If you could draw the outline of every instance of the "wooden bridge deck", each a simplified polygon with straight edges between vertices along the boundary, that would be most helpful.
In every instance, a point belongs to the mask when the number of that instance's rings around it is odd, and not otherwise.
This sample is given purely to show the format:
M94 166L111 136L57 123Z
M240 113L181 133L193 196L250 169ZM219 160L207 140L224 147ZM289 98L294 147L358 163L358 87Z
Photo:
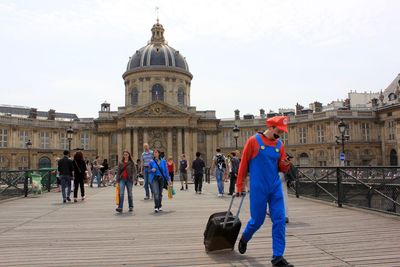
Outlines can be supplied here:
M248 245L248 252L243 256L236 251L210 254L205 253L203 243L203 233L208 216L213 212L226 210L229 202L228 196L222 199L216 197L216 184L210 184L205 186L203 195L195 195L193 190L183 192L178 190L175 198L171 200L164 198L164 211L156 215L153 211L153 201L143 201L143 188L134 187L134 213L117 214L114 210L114 187L87 189L87 199L83 202L62 204L60 194L53 192L42 195L16 199L0 203L0 266L198 266L270 266L271 246L271 224L268 219ZM385 215L367 211L348 208L341 209L329 204L290 197L290 223L287 228L287 239L286 258L296 266L400 266L400 217ZM246 223L249 217L248 199L246 199L241 215L242 223Z

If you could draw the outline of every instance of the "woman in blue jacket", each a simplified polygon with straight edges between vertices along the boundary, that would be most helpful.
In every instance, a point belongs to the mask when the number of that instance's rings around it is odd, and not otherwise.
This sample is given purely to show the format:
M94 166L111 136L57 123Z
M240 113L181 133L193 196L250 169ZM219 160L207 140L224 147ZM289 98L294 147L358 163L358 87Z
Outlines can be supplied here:
M162 194L164 182L167 181L169 186L171 183L168 172L167 165L165 159L160 159L160 152L156 148L153 152L154 158L149 162L150 170L150 182L152 186L153 190L153 195L155 206L154 212L162 211Z

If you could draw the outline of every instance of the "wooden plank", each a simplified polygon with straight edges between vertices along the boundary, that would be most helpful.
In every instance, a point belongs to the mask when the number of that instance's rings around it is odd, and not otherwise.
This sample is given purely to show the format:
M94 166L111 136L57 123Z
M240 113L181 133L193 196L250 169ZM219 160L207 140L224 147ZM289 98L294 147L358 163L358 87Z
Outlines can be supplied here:
M205 253L203 243L204 228L210 214L214 212L226 210L230 198L217 198L216 193L216 184L205 184L203 195L197 195L192 191L177 191L175 198L171 200L164 197L163 202L164 211L158 214L153 213L153 201L143 201L143 187L134 187L134 212L119 214L115 213L114 188L87 188L87 198L84 202L62 204L60 193L51 192L37 197L22 198L0 203L0 266L118 266L122 265L139 266L269 266L272 252L271 241L271 223L268 218L249 244L247 254L241 255L236 250L219 253ZM285 257L296 266L365 266L370 265L393 266L400 265L400 257L398 253L400 249L400 218L356 209L338 208L333 205L305 199L297 199L291 196L289 200L290 210L290 222L287 227L287 244ZM249 217L249 202L246 198L241 215L244 226Z

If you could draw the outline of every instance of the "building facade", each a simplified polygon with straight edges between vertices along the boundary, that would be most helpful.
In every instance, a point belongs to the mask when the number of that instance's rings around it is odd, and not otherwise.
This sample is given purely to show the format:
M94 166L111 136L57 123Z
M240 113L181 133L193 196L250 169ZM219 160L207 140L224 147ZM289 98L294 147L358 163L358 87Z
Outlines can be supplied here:
M293 163L305 166L336 166L340 164L339 157L343 147L335 141L340 134L338 124L341 119L346 123L345 164L352 166L385 165L398 165L397 154L399 150L400 121L400 75L381 93L362 93L350 92L347 100L333 102L326 106L316 102L305 108L298 104L295 109L265 112L263 108L258 115L247 114L240 116L240 110L234 110L234 117L229 119L217 119L214 111L199 111L190 104L191 83L193 76L183 55L177 50L168 45L165 40L163 26L158 22L151 28L152 36L147 45L137 50L129 59L126 70L122 76L124 83L125 105L112 112L110 103L102 103L97 119L78 118L75 114L58 113L53 110L42 112L32 108L0 106L0 169L18 169L56 166L56 159L62 155L62 151L69 148L67 129L72 127L74 131L71 141L71 150L83 150L86 158L92 159L97 155L115 165L125 149L131 152L134 159L139 158L143 150L143 144L148 143L150 147L159 149L177 162L181 154L185 154L190 163L197 151L201 152L209 167L217 146L227 153L236 149L242 150L247 139L256 133L265 129L265 119L277 115L287 115L289 119L289 133L281 137L289 152L294 156ZM235 125L240 128L239 136L235 138L233 131ZM29 139L33 146L29 150L26 145Z

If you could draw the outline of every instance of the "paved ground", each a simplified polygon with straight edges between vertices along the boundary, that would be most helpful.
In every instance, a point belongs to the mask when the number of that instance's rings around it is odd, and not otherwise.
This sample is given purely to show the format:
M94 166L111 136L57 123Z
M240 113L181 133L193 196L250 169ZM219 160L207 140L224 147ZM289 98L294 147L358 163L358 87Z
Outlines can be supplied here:
M246 255L241 255L237 251L209 254L205 253L203 243L203 232L209 215L214 212L226 210L230 198L217 199L215 184L205 185L203 195L195 195L193 191L178 191L174 199L164 198L164 211L156 215L153 211L153 201L143 201L143 188L134 187L134 212L119 214L115 213L114 196L114 187L99 188L87 188L87 199L83 202L62 204L60 194L53 192L42 195L16 199L0 203L0 266L192 266L270 266L269 259L271 255L271 224L268 220L250 243ZM329 204L290 197L290 222L287 228L287 239L286 258L296 266L400 266L400 217L391 216L349 208L338 208ZM249 217L248 199L247 198L240 216L245 225Z

